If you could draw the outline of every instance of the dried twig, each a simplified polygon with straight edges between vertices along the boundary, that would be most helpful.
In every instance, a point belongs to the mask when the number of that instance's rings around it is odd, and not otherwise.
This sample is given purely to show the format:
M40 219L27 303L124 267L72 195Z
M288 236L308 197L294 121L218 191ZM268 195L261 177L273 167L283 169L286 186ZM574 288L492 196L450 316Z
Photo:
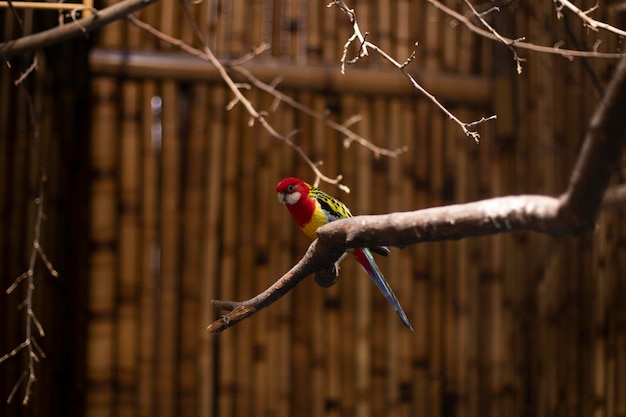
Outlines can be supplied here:
M15 384L6 401L11 402L23 384L25 384L22 404L27 405L32 394L32 386L36 380L35 365L45 354L37 342L36 336L45 337L44 328L35 314L33 306L33 295L35 288L34 277L37 258L41 259L52 276L58 277L58 273L46 255L40 243L41 228L44 217L44 192L46 177L41 162L41 148L31 94L27 93L26 98L29 117L32 129L33 147L35 154L35 165L39 173L38 180L37 196L35 200L36 210L32 244L28 266L27 270L18 276L10 287L5 292L10 295L20 284L26 280L26 298L18 305L18 309L25 310L25 339L10 352L0 357L1 363L23 351L27 351L28 364L26 369Z
M553 0L557 13L557 17L561 18L562 16L561 10L566 7L580 18L585 26L595 31L601 29L615 34L621 37L626 37L626 31L620 29L608 24L589 17L589 14L598 8L598 4L586 11L583 11L568 0Z
M394 158L407 151L407 146L395 149L388 149L377 146L348 128L349 125L336 123L324 115L319 113L297 101L291 97L278 91L275 85L265 83L258 79L249 71L243 67L235 66L229 66L230 69L242 75L254 86L268 93L297 110L321 122L347 136L343 146L347 147L354 141L365 147L373 152L376 159L382 155ZM354 116L351 120L357 120Z
M18 79L14 81L14 85L16 86L23 82L32 72L38 68L38 54L36 53L33 58L33 60L30 66L24 71L23 71Z
M497 32L484 18L484 13L478 13L469 0L464 0L465 3L472 12L480 21L496 38L498 40L509 48L513 54L514 60L516 63L516 69L518 74L522 74L522 67L521 62L525 61L525 59L519 57L516 50L513 46L516 41L522 40L523 39L518 39L512 42L508 41ZM491 11L495 10L492 7Z
M345 67L346 63L353 64L359 59L367 55L367 48L372 49L402 72L409 80L415 89L423 94L441 110L453 121L460 126L464 134L478 143L480 139L480 134L470 128L483 122L496 119L496 115L489 116L488 118L483 117L479 120L467 123L460 120L451 112L432 94L419 84L411 74L405 68L413 59L415 55L415 51L402 63L398 62L378 46L366 40L364 35L362 35L359 28L354 10L349 8L343 0L333 0L328 6L336 6L341 10L348 15L353 28L353 34L345 44L343 54L341 60L341 67L342 73L345 73ZM351 60L347 60L347 51L350 45L355 39L359 39L361 43L357 56Z
M507 44L519 48L544 53L560 55L567 58L580 57L611 59L617 59L626 55L622 53L612 53L593 51L583 51L568 49L563 49L558 47L537 45L532 43L525 42L523 38L513 39L500 35L501 40L495 35L489 31L481 28L476 25L467 17L436 0L426 0L432 5L447 15L466 26L469 30L483 37L501 42L503 41Z
M250 125L257 122L273 137L283 142L293 149L305 162L314 173L317 181L322 180L330 184L336 185L345 192L349 192L349 188L340 183L342 176L340 175L334 178L329 177L322 173L318 167L298 145L294 143L288 135L281 134L274 129L261 112L257 111L250 101L244 96L240 89L238 84L232 80L225 67L217 58L206 44L202 50L192 47L181 40L170 36L129 14L126 18L132 23L156 37L172 45L176 46L182 50L201 59L211 63L218 71L221 77L234 95L235 103L241 103L251 117Z

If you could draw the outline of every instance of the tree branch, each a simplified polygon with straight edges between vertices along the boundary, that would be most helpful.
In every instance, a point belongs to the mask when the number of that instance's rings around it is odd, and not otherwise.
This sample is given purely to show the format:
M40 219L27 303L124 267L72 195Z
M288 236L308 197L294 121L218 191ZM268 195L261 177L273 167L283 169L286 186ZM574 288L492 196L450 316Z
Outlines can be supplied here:
M309 247L303 258L269 288L251 299L240 302L213 300L212 304L219 310L229 310L229 312L208 326L208 330L213 333L219 333L275 302L292 289L305 278L317 271L328 269L340 258L344 251L342 247L335 245L320 245L316 239Z
M0 56L8 57L44 47L74 38L81 35L85 35L113 21L120 19L137 10L156 2L157 0L125 0L98 11L94 11L92 15L80 19L74 22L52 28L41 32L0 43Z
M616 53L592 51L581 51L570 49L565 49L554 46L548 46L538 45L524 41L525 38L513 39L503 36L498 36L487 30L481 28L476 25L467 17L436 0L426 0L432 5L447 15L453 18L467 27L471 31L486 38L502 42L515 48L520 48L542 53L555 54L561 55L568 58L575 57L582 57L612 59L625 57L625 53Z
M318 229L318 239L311 244L304 257L272 286L255 297L241 302L213 300L213 306L230 311L207 327L210 332L218 333L273 303L293 288L303 279L314 272L329 269L346 249L358 247L389 246L403 247L422 242L449 240L517 231L534 231L555 236L580 233L592 227L602 204L611 207L623 192L623 187L618 187L613 191L605 194L611 176L619 162L626 138L626 120L623 116L623 110L626 106L626 58L622 58L604 97L591 120L579 158L573 171L568 189L562 196L556 197L537 195L506 196L469 203L422 209L417 211L371 216L359 216L330 223Z
M626 119L623 112L626 107L626 58L623 58L619 63L604 96L592 118L578 159L570 179L569 187L563 198L563 207L565 214L569 217L568 221L577 229L584 229L591 226L595 220L611 176L619 164L622 150L626 136Z
M407 71L406 67L415 58L415 51L402 63L393 58L378 46L366 40L367 32L364 36L360 30L354 10L349 8L344 0L334 0L326 7L336 6L348 16L353 28L353 33L344 45L343 52L341 59L341 73L345 74L346 63L352 65L362 58L368 55L368 48L374 50L383 58L392 64L403 74L407 77L415 89L424 95L453 121L459 125L466 136L478 143L480 139L480 134L470 129L476 125L490 120L497 119L496 114L486 118L482 116L480 120L467 123L460 120L441 103L434 95L429 92ZM357 40L360 42L359 50L356 56L350 60L347 60L348 49L352 43Z
M626 37L626 31L620 29L601 21L596 20L590 17L589 14L598 8L598 4L587 11L583 11L577 7L568 0L553 0L557 11L557 16L560 18L562 14L561 11L564 7L568 9L579 17L585 26L595 31L602 29L615 34L621 37Z

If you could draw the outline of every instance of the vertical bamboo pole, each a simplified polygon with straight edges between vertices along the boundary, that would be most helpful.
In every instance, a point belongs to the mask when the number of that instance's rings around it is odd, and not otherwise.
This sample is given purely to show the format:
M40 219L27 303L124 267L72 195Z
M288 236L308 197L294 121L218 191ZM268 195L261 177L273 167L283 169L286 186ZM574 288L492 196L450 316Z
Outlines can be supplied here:
M395 390L392 400L396 407L398 416L407 416L412 415L410 396L409 395L412 377L410 368L406 366L410 358L410 348L412 333L402 325L395 313L386 305L388 315L392 321L389 327L389 338L387 342L389 350L390 382L395 380ZM411 321L411 305L406 302L410 297L411 289L410 259L407 252L393 250L386 266L386 274L388 279L407 315ZM412 137L411 126L408 122L410 115L405 111L408 104L402 97L392 97L388 104L389 123L387 127L387 141L380 142L386 147L393 149L399 148L407 137ZM410 205L409 194L405 191L403 178L404 170L402 156L397 159L386 159L385 161L389 167L387 178L383 189L387 190L389 194L389 200L385 211L389 212L406 211ZM406 51L405 45L398 45L396 51ZM407 12L402 7L399 11Z
M140 96L140 84L134 81L126 81L122 84L120 102L122 117L120 152L120 222L118 254L119 264L119 281L117 309L117 335L115 353L117 360L117 414L121 416L136 416L138 409L138 373L137 360L139 345L137 335L139 327L138 297L140 264L140 212L141 196L139 192L141 179L141 113L139 108ZM124 42L131 48L139 48L142 31L135 26L125 23L123 27L126 32L126 37L117 41Z
M289 366L291 377L295 380L301 380L312 377L311 365L315 364L310 358L312 341L311 330L315 321L320 319L312 310L315 295L319 296L318 289L313 287L312 279L306 279L297 290L292 292L290 301L293 307L289 309L291 340L289 347ZM313 158L319 157L314 139L311 135L311 129L310 120L299 119L297 113L290 109L285 111L284 118L279 125L282 132L290 132L297 124L301 130L292 139L306 150L307 154ZM280 219L282 224L286 221L289 240L293 243L289 262L292 266L303 255L306 245L310 243L308 239L304 239L299 229L287 213L284 207L275 208L286 218ZM287 404L281 405L288 408L290 415L297 416L307 415L315 400L314 387L310 389L295 389ZM273 185L286 176L296 176L310 182L309 173L298 166L300 161L296 160L293 169L289 169L275 179ZM304 104L311 95L307 92L297 94L294 90L289 93ZM272 346L280 350L285 348L283 335L272 340ZM277 377L285 376L283 372L276 370ZM291 161L297 158L293 153L287 158Z
M310 411L308 415L316 417L324 415L327 391L329 365L327 343L328 334L325 301L328 293L328 289L322 289L315 286L308 295L310 302L309 318L311 325L308 330L310 334L307 339L310 343L311 366L310 371L311 388L310 393ZM331 141L337 139L333 132L329 132L322 123L316 123L311 126L314 158L324 160L323 170L334 168L337 163L336 148ZM317 112L324 114L326 103L324 96L316 94L311 98L313 102L312 106ZM336 285L342 285L341 272ZM306 415L307 408L300 411L302 415ZM314 286L309 282L304 282L305 285ZM298 332L294 328L294 335ZM330 136L329 142L325 139ZM334 117L332 114L327 117Z
M399 61L407 59L410 55L417 39L411 39L411 28L413 20L418 16L416 15L411 15L410 9L411 5L409 0L402 0L397 3L394 29L397 42L395 53Z
M175 1L169 0L160 3L159 11L160 9L160 16L155 16L158 20L158 24L159 28L162 32L174 37L178 36L177 35L177 31L175 30L178 19L176 19L177 15L177 5ZM159 42L159 49L171 49L172 46L164 42Z
M157 342L157 410L165 416L175 415L178 403L176 382L179 370L178 356L179 351L180 289L180 244L181 240L180 219L181 202L180 179L181 144L180 139L177 85L172 81L165 81L162 85L163 117L162 155L160 168L162 172L160 192L161 254L161 272L158 290L158 302L159 308L157 318L158 325Z
M382 402L385 391L376 389L372 380L372 369L378 359L378 366L385 367L384 356L375 357L374 345L381 341L385 326L376 324L376 315L382 319L377 323L382 323L384 319L384 313L376 308L377 303L373 302L379 294L365 273L357 266L353 259L348 258L343 264L350 263L354 282L351 286L350 293L346 298L352 295L354 302L352 309L356 315L353 326L356 330L354 337L353 355L349 351L344 354L348 357L353 356L355 368L351 376L355 379L356 391L356 410L358 415L365 416L371 416L375 412L373 406L377 399ZM356 163L344 163L345 168L354 167L351 171L346 170L346 178L351 180L352 190L352 215L371 213L373 208L372 198L374 194L373 190L378 188L374 186L371 165L371 152L364 147L354 143L345 154L345 162L356 159ZM358 133L364 137L374 141L385 136L382 132L385 118L376 116L382 113L384 105L383 101L364 100L360 97L354 95L351 112L347 117L357 114L363 118L355 127ZM342 285L346 286L348 282L344 279ZM362 18L368 15L359 14ZM346 275L346 271L342 269L342 273ZM379 123L373 124L376 119Z
M413 360L413 356L416 337L415 332L415 327L413 332L409 332L400 324L402 343L400 361L403 381L400 396L400 400L407 403L409 415L415 415L418 407L417 401L414 397L415 381L415 368ZM415 277L413 270L416 257L416 246L402 251L394 250L395 256L399 258L400 266L400 272L396 280L399 296L412 325L415 326L415 307L412 303L413 295L415 291ZM389 211L407 211L417 209L414 176L409 174L415 165L411 152L405 152L396 159L389 162L396 166L399 183L397 187L401 197L399 207L390 207ZM412 146L416 147L420 146L416 126L415 98L402 98L401 99L401 111L402 117L397 136L390 136L388 146L393 149L399 148L403 146ZM408 14L408 8L399 10L399 14ZM406 27L407 35L410 31Z
M343 28L345 16L334 8L327 8L323 11L322 18L322 24L321 33L323 34L322 45L322 58L323 62L331 62L336 63L341 56L342 52L342 46L348 38L346 37L343 43L341 38L339 38L340 34L345 34L349 37L350 35Z
M220 251L221 237L220 228L223 217L222 209L223 189L225 134L225 122L227 118L225 112L226 97L225 89L219 86L210 86L209 91L207 134L206 138L208 151L206 170L206 178L207 182L203 205L205 209L204 222L203 246L202 281L201 287L202 299L202 308L201 315L203 323L209 323L213 321L217 314L211 305L209 300L220 298L219 294L220 284L224 279L220 266ZM205 330L201 335L201 350L199 360L200 385L199 392L199 416L212 416L218 414L218 391L217 370L222 371L215 361L217 354L217 340Z
M137 416L137 374L136 361L138 350L138 341L136 337L139 325L138 318L138 283L140 255L139 239L140 185L141 159L140 122L140 111L138 107L140 88L136 81L127 81L122 85L121 92L122 119L120 151L120 205L119 260L118 315L116 346L115 353L118 359L117 374L118 389L117 396L117 414L121 416Z
M142 193L141 200L141 251L140 294L140 319L138 365L138 379L143 382L138 385L138 404L140 417L150 417L155 415L157 395L156 384L157 363L156 350L158 302L157 298L160 273L159 255L160 249L157 239L158 230L158 215L157 208L159 171L157 167L161 146L161 118L162 100L158 94L156 83L147 80L143 85L142 106L143 112L141 168Z
M375 333L373 329L380 329L372 326L372 295L373 289L370 281L356 267L355 297L356 311L354 347L355 353L356 415L363 417L370 417L373 411L372 406L376 396L372 383L372 338ZM356 159L356 163L344 164L345 169L353 168L352 172L346 171L345 175L350 179L356 182L354 192L356 199L355 209L359 209L356 214L369 212L370 205L372 196L378 194L373 187L371 170L367 168L370 161L369 150L354 143L346 152L352 159ZM358 112L362 119L356 127L359 134L368 137L374 134L373 126L376 122L377 115L371 101L363 100ZM350 258L343 263L354 263ZM353 116L347 113L347 117Z
M308 9L305 17L307 20L306 44L307 49L306 62L310 64L319 63L322 53L323 37L324 35L322 31L324 22L325 5L318 2L306 2Z
M475 323L479 320L475 306L478 282L469 272L470 267L469 242L460 240L455 246L456 266L456 272L445 278L450 281L447 304L447 313L448 323L446 329L448 336L446 350L447 354L446 365L450 370L450 381L447 389L457 397L457 413L462 417L475 416L479 385L475 381L478 357L476 355L478 350ZM466 160L464 149L458 149L460 155L454 168L457 173L455 178L456 200L460 202L466 201L466 186L464 179L468 173L468 168L465 164Z
M239 140L239 127L237 123L241 121L238 107L236 107L227 114L225 121L226 128L224 133L225 149L223 170L222 197L222 249L219 299L234 300L238 298L237 283L236 253L238 226L238 216L241 208L238 202L238 157L241 147ZM232 332L225 332L218 338L219 360L218 374L219 373L217 406L219 416L229 417L236 413L236 402L237 382L236 377L237 361L236 338L239 334L240 329L234 328Z
M461 240L448 248L455 253L451 257L456 260L455 271L448 273L446 278L450 281L450 292L453 302L448 304L448 314L456 330L447 328L455 334L450 335L448 350L454 352L449 358L454 389L459 401L458 406L459 414L474 417L482 411L480 407L481 390L479 362L483 344L479 336L486 325L479 325L488 321L482 318L490 315L481 315L481 282L479 278L480 262L472 253L476 246L475 241ZM454 178L454 202L460 203L475 200L476 196L472 191L476 189L476 178L470 157L474 144L466 141L464 137L451 129L452 135L447 140L451 168L456 174ZM463 109L456 109L458 117L472 117ZM458 302L458 309L454 307Z
M429 323L430 311L429 298L429 261L433 245L424 244L415 246L415 254L411 274L414 281L414 288L409 303L413 312L411 317L414 331L411 363L415 364L413 375L413 394L416 415L426 415L430 412L428 395L430 384L430 378L428 357L430 340ZM414 107L415 120L414 120L416 140L410 145L409 151L413 161L413 169L408 171L412 175L414 186L415 203L413 209L425 208L430 205L429 197L432 193L428 190L430 174L430 154L429 149L431 145L430 124L430 103L419 99Z
M291 385L292 371L292 365L290 361L284 359L289 357L293 334L291 327L293 322L284 318L293 318L294 308L294 302L288 296L287 300L282 300L275 308L277 328L275 329L274 342L275 349L271 356L273 362L278 364L274 378L277 382L270 393L270 398L275 399L273 413L279 417L289 417L291 410L298 405L294 404L290 400L293 396L293 390L298 388ZM283 153L277 163L287 169L287 172L295 172L292 163L294 156L293 151L287 147L282 148ZM301 256L304 251L292 254L281 261L283 267L274 275L278 277L288 270ZM293 132L295 127L293 113L291 113L276 124L282 132ZM296 236L303 237L297 230L285 228L281 236L282 240L288 241ZM285 210L282 206L278 208ZM301 161L297 160L296 165ZM282 211L282 216L286 215Z
M274 186L281 177L279 171L279 166L271 163L274 141L269 135L259 129L259 135L250 146L254 146L257 166L255 173L254 197L257 219L254 236L254 265L256 278L252 284L253 295L259 293L271 285L279 276L272 276L272 267L277 261L278 250L273 250L276 231L279 226L274 223L273 215L275 211L280 211L281 207L274 194ZM272 369L280 364L269 363L270 338L269 333L273 326L270 315L266 314L262 320L257 321L252 330L253 336L252 364L253 368L252 381L252 416L262 417L269 413L271 400L268 386L271 382ZM271 101L271 97L263 96L260 100L260 108L267 108Z
M297 0L292 2L289 15L286 17L288 18L289 54L288 58L292 62L298 62L302 63L306 58L306 40L305 36L307 23L305 14L301 13L306 4Z
M120 48L124 44L127 24L123 18L109 23L99 33L99 44L101 47L116 48ZM105 0L100 6L104 8L112 5L117 2L113 0Z
M626 308L622 302L615 301L615 311L613 325L615 333L615 383L615 402L614 407L615 415L620 415L626 413L626 312ZM626 270L626 242L618 238L619 242L614 248L615 272L616 284L614 300L623 300L626 295L626 283L622 271ZM624 236L626 232L626 223L620 220L616 232L616 236Z
M117 282L115 246L118 238L117 197L116 172L117 166L118 132L116 107L118 90L114 79L105 77L94 80L93 85L95 103L93 122L91 153L91 164L94 176L91 186L90 240L93 248L90 255L89 266L90 285L88 291L87 309L91 319L87 329L86 376L88 387L86 397L86 414L90 416L101 417L114 415L115 396L113 390L115 361L114 356L114 339L115 297Z
M606 322L608 315L607 304L611 290L609 268L603 260L610 257L606 245L609 240L607 222L606 220L599 224L606 227L600 227L596 241L593 247L593 253L591 261L595 266L592 295L590 300L592 319L592 336L590 358L593 397L597 401L591 410L591 415L599 417L607 415L607 385L610 375L607 366L607 348L608 342L606 337L608 333L606 330L608 326Z
M425 58L424 63L424 69L434 71L441 69L441 53L442 43L441 39L442 23L444 21L440 12L433 7L425 7L425 24L424 47L419 49L424 49Z
M256 138L259 126L247 126L240 131L241 145L237 170L237 186L238 190L237 203L239 207L236 253L237 263L237 273L235 278L239 284L239 297L245 299L254 295L256 275L254 263L254 235L256 231L255 224L263 220L259 219L256 212L256 201L254 201L255 175ZM237 345L238 358L236 375L238 390L236 406L238 415L249 415L253 412L252 393L253 388L252 379L252 352L253 330L252 323L243 323L239 330ZM246 95L252 102L256 102L257 96L254 91ZM242 120L238 122L245 126Z
M250 46L248 41L247 43L246 29L249 27L250 23L248 14L249 6L244 0L232 0L232 20L229 29L232 36L228 45L228 53L232 56L237 56L245 52Z
M395 376L395 370L392 366L395 358L393 346L397 341L391 339L397 334L397 330L392 327L396 325L394 314L389 311L388 304L381 295L380 291L366 278L362 278L366 281L360 285L368 285L368 295L366 308L370 308L370 329L376 329L368 334L371 353L371 369L380 371L374 373L372 377L372 389L376 394L372 399L372 415L379 415L383 414L388 410L395 412L394 406L395 396L397 389L395 382L391 382ZM385 140L389 134L388 121L390 114L388 107L388 100L384 97L376 97L371 101L369 114L370 124L362 133L365 137L382 146L386 145ZM382 189L387 187L386 181L378 175L373 175L369 173L369 181L372 185L370 193L378 196ZM389 270L384 262L380 266L388 276L395 275L395 271ZM369 151L361 150L364 157L371 158ZM376 198L377 202L382 203L382 199ZM366 191L361 188L360 193ZM371 212L368 207L366 212ZM363 273L359 270L356 274ZM376 166L370 162L370 166Z
M205 277L202 273L202 251L203 235L207 232L203 227L203 194L206 190L205 169L207 155L205 137L207 130L207 115L210 111L208 104L208 89L206 84L193 84L189 91L188 107L186 108L188 129L186 146L184 150L186 164L182 179L184 186L183 196L182 237L182 273L180 277L181 290L180 359L180 371L178 377L179 415L194 415L198 408L200 382L197 376L198 357L200 350L202 333L206 332L206 325L200 318L201 304L206 301L201 299L199 290Z
M443 341L443 326L446 324L442 316L443 312L443 282L444 268L446 261L444 244L432 245L432 252L430 264L429 289L428 287L430 309L429 314L430 321L429 338L430 343L428 348L430 357L429 372L432 376L429 389L428 398L431 416L440 416L442 411L440 406L443 394L442 379L443 359L442 354L444 350ZM431 204L436 205L441 204L444 184L444 153L446 136L443 117L436 109L432 109L433 114L431 119L432 125L430 140L431 145L430 150L430 175L431 189L434 196Z

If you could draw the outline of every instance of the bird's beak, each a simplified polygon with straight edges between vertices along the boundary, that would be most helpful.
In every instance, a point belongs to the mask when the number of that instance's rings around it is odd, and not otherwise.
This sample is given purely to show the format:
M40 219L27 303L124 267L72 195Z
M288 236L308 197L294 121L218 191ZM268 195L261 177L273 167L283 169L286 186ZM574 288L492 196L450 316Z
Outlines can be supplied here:
M286 193L278 191L280 192L277 192L277 197L279 202L286 205L285 194Z

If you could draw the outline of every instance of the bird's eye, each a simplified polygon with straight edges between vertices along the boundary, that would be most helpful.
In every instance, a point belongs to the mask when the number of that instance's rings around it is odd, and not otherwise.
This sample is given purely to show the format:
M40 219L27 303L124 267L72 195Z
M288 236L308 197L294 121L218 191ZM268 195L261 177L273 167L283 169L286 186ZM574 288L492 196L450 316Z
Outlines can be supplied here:
M287 187L287 191L288 193L292 193L294 190L294 185L292 185L294 184L290 185Z

